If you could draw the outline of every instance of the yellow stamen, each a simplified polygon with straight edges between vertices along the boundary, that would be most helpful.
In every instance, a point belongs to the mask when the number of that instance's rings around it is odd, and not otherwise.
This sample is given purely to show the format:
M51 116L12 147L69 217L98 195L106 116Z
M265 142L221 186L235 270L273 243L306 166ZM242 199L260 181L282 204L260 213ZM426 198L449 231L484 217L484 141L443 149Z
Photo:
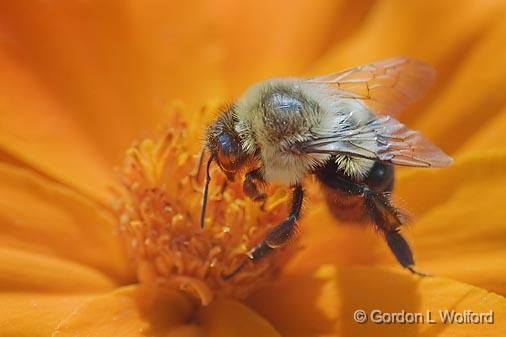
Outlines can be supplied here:
M266 237L267 233L286 217L288 196L284 190L271 188L267 191L271 197L267 199L264 209L260 205L244 197L240 181L229 184L224 188L225 176L214 166L211 172L212 180L205 228L201 230L198 222L201 194L201 182L191 174L194 170L198 158L189 152L193 147L185 124L178 121L160 137L141 141L127 151L124 165L118 171L124 189L117 192L117 210L120 231L128 244L129 250L137 265L139 282L154 282L177 287L199 299L205 306L215 297L230 297L242 299L254 290L274 278L282 266L296 249L296 242L279 249L254 264L248 260L247 253ZM246 261L246 265L233 278L224 278Z

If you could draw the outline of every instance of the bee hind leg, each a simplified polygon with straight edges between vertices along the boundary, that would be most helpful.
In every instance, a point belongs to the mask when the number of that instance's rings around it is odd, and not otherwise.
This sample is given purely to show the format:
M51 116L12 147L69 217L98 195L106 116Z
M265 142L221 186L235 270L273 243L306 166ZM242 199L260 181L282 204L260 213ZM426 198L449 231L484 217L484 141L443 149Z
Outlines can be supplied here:
M335 162L329 162L325 165L314 172L318 179L328 191L326 193L340 192L329 204L331 207L335 207L335 198L360 197L359 203L360 213L364 213L364 219L360 216L360 222L369 220L384 237L390 249L399 263L405 268L418 275L426 275L423 273L417 272L414 268L414 260L412 252L407 242L399 231L399 227L406 223L408 218L401 210L392 205L390 198L390 192L393 186L393 171L387 166L382 166L375 163L374 170L366 181L361 183L357 182L342 175L335 166Z
M408 269L412 273L421 276L430 276L432 275L414 269L414 262L413 255L408 243L405 239L397 229L391 230L385 233L385 238L390 249L398 261L404 268Z
M414 274L422 276L429 276L428 274L414 270L414 264L415 264L412 251L406 239L400 234L399 227L407 221L407 216L399 209L392 205L390 200L389 193L381 193L373 192L365 186L364 191L365 203L368 214L374 224L384 236L388 246L399 263Z
M268 234L266 238L251 250L247 254L249 261L256 262L276 249L283 246L289 242L291 237L296 233L296 223L300 216L303 200L303 189L301 185L297 185L293 187L290 213L286 219L286 220L279 224ZM246 264L248 260L245 260L232 272L223 276L224 279L229 279L238 273Z

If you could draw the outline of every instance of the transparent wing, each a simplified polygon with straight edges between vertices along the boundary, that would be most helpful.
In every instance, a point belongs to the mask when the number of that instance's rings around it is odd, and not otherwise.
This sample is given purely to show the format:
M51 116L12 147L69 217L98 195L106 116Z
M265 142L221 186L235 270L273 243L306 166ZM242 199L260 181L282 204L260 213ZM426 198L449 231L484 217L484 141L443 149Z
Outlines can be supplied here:
M388 114L394 116L407 105L420 98L432 84L435 79L435 70L430 66L419 61L404 57L397 57L348 69L340 72L308 79L306 82L311 83L325 84L332 88L342 92L339 96L363 100L373 112L380 114Z
M334 155L346 155L371 159L398 165L422 167L444 167L450 165L453 160L420 133L410 129L392 117L384 115L372 119L362 126L349 126L337 131L332 135L292 144L292 151L299 154L324 153Z

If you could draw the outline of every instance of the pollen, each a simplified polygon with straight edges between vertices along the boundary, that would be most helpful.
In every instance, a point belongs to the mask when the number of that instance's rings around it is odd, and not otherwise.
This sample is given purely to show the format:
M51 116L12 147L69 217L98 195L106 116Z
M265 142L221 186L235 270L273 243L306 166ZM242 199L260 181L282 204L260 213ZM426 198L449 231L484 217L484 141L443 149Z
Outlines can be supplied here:
M118 219L119 232L137 269L138 282L176 287L206 305L216 298L222 297L244 299L253 291L275 278L297 249L297 240L274 251L260 260L254 262L249 260L248 253L278 224L287 216L288 193L284 189L272 187L267 190L270 196L263 204L249 200L243 194L240 176L234 183L229 182L217 167L212 167L210 174L212 178L204 230L200 228L199 217L202 192L202 178L197 175L198 156L194 152L197 137L193 137L187 123L177 120L159 136L142 140L134 144L126 153L124 164L117 171L122 188L116 191L114 206ZM237 271L241 263L244 267Z

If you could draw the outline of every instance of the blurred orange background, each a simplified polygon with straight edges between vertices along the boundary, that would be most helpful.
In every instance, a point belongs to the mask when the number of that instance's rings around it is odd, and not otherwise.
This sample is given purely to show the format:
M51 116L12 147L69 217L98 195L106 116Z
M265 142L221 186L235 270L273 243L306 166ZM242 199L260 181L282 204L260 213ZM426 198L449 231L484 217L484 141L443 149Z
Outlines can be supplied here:
M254 82L276 76L307 76L332 72L352 66L401 55L417 58L436 67L439 79L426 97L400 115L400 120L421 131L456 160L452 168L435 172L401 171L397 193L418 218L407 231L421 265L435 273L467 284L459 290L472 289L477 297L465 305L472 305L487 291L506 294L506 210L503 205L506 178L506 1L473 0L373 0L179 1L65 1L0 1L0 275L0 288L6 292L45 293L52 280L36 274L36 264L15 260L18 253L37 258L44 256L73 259L114 274L115 282L90 286L94 291L104 292L131 281L131 274L114 246L106 263L96 251L87 255L59 245L59 232L70 216L77 229L74 235L96 221L93 212L110 214L110 186L114 184L112 167L119 164L132 141L151 134L167 122L176 105L191 119L201 108L232 100ZM287 274L307 273L326 263L342 266L395 264L381 243L376 243L374 234L335 226L322 204L307 214L307 250L290 265ZM35 320L27 303L8 297L15 310L0 313L0 335L15 336L44 336L75 307L70 304L56 313ZM282 317L272 308L286 309L294 304L271 304L259 297L250 304L285 334L295 335L287 317ZM90 210L75 214L66 197L89 199ZM305 336L323 335L329 331L313 331L309 322ZM380 294L368 288L371 301L384 301ZM383 272L375 269L372 274L387 287ZM446 333L458 335L471 331L453 327ZM495 303L504 313L505 301L500 295ZM352 325L340 329L342 336L355 331ZM358 282L353 273L345 275L344 282ZM83 285L77 281L67 289L71 293ZM65 198L52 200L63 189ZM264 298L272 298L272 290L266 289ZM433 297L420 290L422 299ZM115 226L109 217L104 226ZM17 286L18 279L26 279L22 286ZM27 311L24 321L18 313ZM286 286L298 292L298 286ZM202 139L195 139L196 148ZM396 330L387 330L390 337Z
M421 106L436 117L413 116L421 122L417 126L446 150L453 151L464 145L462 138L447 135L448 123L459 123L459 134L466 139L504 107L505 48L504 43L504 1L350 1L330 0L298 1L4 1L0 6L0 41L2 104L0 143L5 152L36 166L46 148L36 136L52 135L54 143L66 139L60 123L77 129L89 152L93 152L104 165L116 164L132 139L152 130L163 119L168 105L176 98L191 107L199 107L211 100L230 100L255 81L281 75L296 76L332 72L343 68L398 55L416 57L436 67L439 75L438 84ZM70 148L64 161L49 157L43 158L54 166L74 168L82 164Z

